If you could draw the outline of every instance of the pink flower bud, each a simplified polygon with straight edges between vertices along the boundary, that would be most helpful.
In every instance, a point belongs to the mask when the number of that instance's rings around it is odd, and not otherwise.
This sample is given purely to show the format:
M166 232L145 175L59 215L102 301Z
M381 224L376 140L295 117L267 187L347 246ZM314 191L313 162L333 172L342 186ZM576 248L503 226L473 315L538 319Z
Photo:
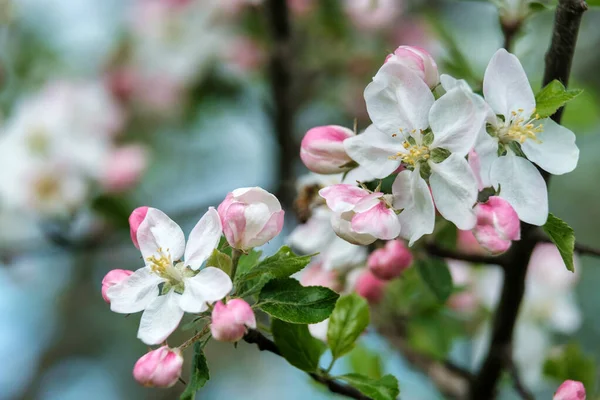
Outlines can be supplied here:
M507 201L497 196L491 196L486 203L478 204L475 208L477 215L477 224L473 230L473 234L482 247L494 254L498 254L506 251L511 246L512 240L520 240L520 223L518 215Z
M248 303L241 299L233 299L224 304L220 301L216 303L212 312L212 317L211 332L213 337L218 341L231 342L236 342L242 339L248 328L256 329L256 320L252 309Z
M329 288L339 293L342 289L341 284L338 278L338 273L334 270L325 270L320 263L308 266L303 272L300 281L303 286L321 286Z
M373 275L382 280L390 280L397 277L407 268L412 264L412 255L410 251L403 242L397 240L393 240L387 242L384 248L376 249L369 257L368 262L368 266Z
M236 189L228 195L218 208L218 212L222 222L224 233L228 242L233 248L245 250L262 245L271 240L281 232L284 220L284 213L278 200L274 195L258 187Z
M118 269L115 269L108 272L105 276L102 281L102 297L106 303L110 304L110 300L107 295L107 290L111 287L122 281L131 275L134 271Z
M354 132L347 128L334 125L311 128L305 135L301 143L300 157L307 168L315 173L326 174L334 174L344 172L351 168L341 168L353 160L345 152L343 143L345 139L354 136Z
M553 397L553 400L586 400L586 393L584 385L580 381L567 380L558 387L556 392Z
M154 387L167 388L173 386L178 380L181 374L183 362L183 358L179 349L171 349L166 346L164 346L149 352L140 358L136 363L133 370L134 378L141 384L148 387Z
M140 225L145 218L149 208L150 207L145 206L139 207L134 210L129 217L130 233L133 244L134 243L135 247L139 249L139 246L137 238L137 231Z
M377 278L370 270L364 270L358 278L355 285L355 289L356 293L363 297L371 304L376 304L380 302L383 298L386 282Z
M439 75L437 65L432 56L425 50L416 46L400 46L391 54L387 56L385 62L393 62L398 63L410 69L422 78L428 86L432 89L439 84Z
M470 254L479 254L483 255L488 253L479 243L475 237L472 231L462 230L457 230L457 249L463 252Z
M122 192L134 186L139 180L147 165L147 155L146 151L142 146L136 145L130 145L121 147L113 151L107 164L107 168L102 179L102 184L108 191L115 192Z

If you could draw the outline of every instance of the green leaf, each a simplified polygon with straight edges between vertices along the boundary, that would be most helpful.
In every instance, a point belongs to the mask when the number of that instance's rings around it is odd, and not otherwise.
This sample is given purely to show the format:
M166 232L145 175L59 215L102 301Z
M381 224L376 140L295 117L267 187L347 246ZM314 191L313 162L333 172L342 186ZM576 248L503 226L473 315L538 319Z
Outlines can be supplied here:
M365 299L356 294L352 294L341 297L337 302L329 320L327 336L327 340L333 356L336 359L351 351L357 338L364 332L370 321L369 308Z
M398 396L400 392L397 379L391 375L386 375L377 380L369 378L363 375L353 373L340 376L335 378L345 381L365 395L375 400L395 400Z
M218 268L222 270L229 275L231 274L232 262L231 257L228 255L219 251L218 249L214 249L211 255L207 260L206 265Z
M262 255L262 251L258 251L253 248L248 254L244 254L240 257L237 270L236 277L238 277L246 273L256 266L259 260ZM236 281L240 280L238 278Z
M258 292L268 281L275 279L288 277L304 268L310 261L312 256L299 256L293 253L289 246L282 246L276 254L266 258L251 268L248 268L246 272L237 274L235 281L239 296L242 297Z
M569 101L581 94L583 90L575 89L571 89L567 90L561 82L557 80L554 80L544 87L536 96L536 113L539 114L540 118L545 118L554 114L559 108L563 106Z
M430 356L441 361L446 357L452 346L454 338L455 338L463 333L463 326L460 321L442 313L432 313L428 315L415 316L408 321L407 328L407 333L408 342L411 347L419 352Z
M445 303L452 292L453 288L452 278L447 265L443 259L437 258L429 258L424 260L417 260L416 265L417 269L422 279L427 286L437 298L440 303Z
M564 381L568 379L582 382L589 394L595 389L596 375L596 366L593 358L585 355L579 345L572 343L567 345L559 352L553 352L551 356L547 358L544 364L543 371L546 376L554 379L560 382Z
M194 344L194 356L192 361L190 382L188 384L185 390L180 397L180 400L194 400L196 392L205 385L210 378L209 370L205 356L202 349L202 342L199 341Z
M557 217L550 213L549 213L547 222L543 227L543 229L557 247L566 266L569 271L574 272L574 263L573 259L575 242L575 237L574 230L566 223Z
M128 229L129 227L128 219L133 209L123 198L109 195L100 195L92 200L91 206L93 210L103 216L115 226L121 229Z
M435 241L441 246L448 249L452 250L456 249L457 244L458 240L458 230L454 224L448 222L441 225L443 226L435 234Z
M334 308L339 295L333 291L325 287L315 286L304 287L297 280L290 278L283 278L270 281L265 285L260 293L257 305L264 311L274 317L287 322L312 324L320 322L329 317Z
M383 375L383 367L381 357L377 352L371 350L364 346L358 345L349 353L348 358L351 369L356 373L364 375L373 379L380 379Z
M319 366L319 359L327 347L322 342L312 337L306 324L294 324L285 322L278 319L273 319L271 326L273 336L276 344L284 358L292 365L306 372L315 372Z

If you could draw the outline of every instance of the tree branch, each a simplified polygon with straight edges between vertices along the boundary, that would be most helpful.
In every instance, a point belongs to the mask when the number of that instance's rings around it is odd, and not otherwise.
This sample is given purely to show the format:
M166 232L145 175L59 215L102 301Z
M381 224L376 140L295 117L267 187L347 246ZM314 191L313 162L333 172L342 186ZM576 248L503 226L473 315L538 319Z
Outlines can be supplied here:
M342 395L346 397L358 400L373 400L369 397L364 395L353 387L341 383L324 374L311 373L307 373L312 379L326 386L330 392ZM249 330L247 334L244 337L244 341L250 344L256 344L260 351L267 351L277 355L282 356L276 344L271 340L266 337L260 332L256 330Z
M514 387L517 392L523 400L535 400L535 398L531 392L527 389L521 380L519 374L518 369L514 363L515 362L511 359L508 367L511 377L513 381Z
M426 251L431 255L443 258L458 260L479 264L484 264L506 266L509 260L504 255L496 256L481 255L475 254L470 254L452 250L445 249L440 247L434 243L427 243L425 246Z
M539 241L539 237L536 232L538 227L522 223L522 241L515 242L507 255L508 262L505 271L501 297L493 322L491 344L487 355L476 377L472 382L469 395L472 400L493 399L502 370L509 366L512 361L512 343L513 333L519 309L525 290L525 279L530 256L535 246ZM552 41L546 56L546 67L544 77L544 85L555 79L559 80L566 86L568 82L569 75L582 13L586 11L588 5L582 0L560 0L555 15L555 20ZM551 118L559 124L562 114L561 108ZM550 176L546 173L542 174L547 183Z

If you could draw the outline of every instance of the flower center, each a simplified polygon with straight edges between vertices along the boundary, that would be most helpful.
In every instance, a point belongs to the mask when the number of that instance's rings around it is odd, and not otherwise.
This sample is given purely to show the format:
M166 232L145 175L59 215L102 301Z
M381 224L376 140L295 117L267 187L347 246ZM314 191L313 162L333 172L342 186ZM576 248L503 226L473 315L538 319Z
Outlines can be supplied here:
M408 141L404 141L403 146L408 152L399 152L394 156L391 157L394 159L401 159L403 163L414 167L420 162L427 161L430 157L430 152L428 146L416 144L412 144Z
M537 143L542 143L537 137L537 134L543 132L543 124L536 125L533 123L541 117L537 114L528 120L522 116L523 109L519 109L517 112L513 111L511 112L511 116L509 120L505 122L505 126L499 130L498 136L501 142L506 144L512 141L516 141L522 144L527 140L532 140Z
M146 259L151 267L151 271L173 284L176 284L182 282L183 278L181 271L179 267L184 265L183 263L173 264L173 261L168 249L164 250L160 247L157 252L160 256L151 256Z

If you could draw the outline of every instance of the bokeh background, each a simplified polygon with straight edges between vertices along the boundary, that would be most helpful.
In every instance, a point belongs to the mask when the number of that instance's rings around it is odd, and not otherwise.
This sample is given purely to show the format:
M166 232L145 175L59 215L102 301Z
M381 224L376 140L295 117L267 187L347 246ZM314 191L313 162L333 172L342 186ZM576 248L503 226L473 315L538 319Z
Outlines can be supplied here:
M274 120L282 101L273 100L271 59L278 39L272 36L272 17L261 0L0 0L0 250L0 399L68 400L73 399L174 399L184 389L182 384L166 391L140 388L131 376L132 365L147 349L135 336L140 314L127 317L111 313L99 292L103 275L113 268L136 269L142 265L138 252L130 242L126 217L135 206L148 205L162 209L188 231L209 206L215 206L234 188L259 185L274 193L293 196L294 178L307 172L296 157L303 133L315 125L338 124L352 127L355 117L361 130L369 123L361 93L388 54L401 44L422 46L434 55L442 71L467 79L477 89L490 56L503 44L498 5L504 19L529 4L526 0L483 1L365 0L287 0L291 30L286 56L292 81L286 106L292 128L286 137L277 134ZM553 178L550 190L550 210L574 227L579 242L600 246L600 157L600 51L600 13L593 8L584 15L570 85L586 91L568 106L562 123L576 132L581 154L579 166L572 174ZM206 350L212 377L198 397L204 399L324 399L332 397L279 357L258 352L254 346L211 343ZM575 297L583 322L572 336L555 335L541 353L558 344L575 341L598 362L600 260L582 257ZM515 39L513 50L523 62L535 89L539 88L552 26L552 2L548 8L536 7ZM362 344L380 355L382 369L399 377L403 400L442 398L421 373L415 371L376 334L368 332ZM537 398L549 398L557 383L540 377L533 385ZM265 247L274 252L297 223L290 209L283 234ZM463 338L452 352L460 363L471 344ZM516 398L509 388L501 394L506 398ZM189 331L170 339L178 344Z

